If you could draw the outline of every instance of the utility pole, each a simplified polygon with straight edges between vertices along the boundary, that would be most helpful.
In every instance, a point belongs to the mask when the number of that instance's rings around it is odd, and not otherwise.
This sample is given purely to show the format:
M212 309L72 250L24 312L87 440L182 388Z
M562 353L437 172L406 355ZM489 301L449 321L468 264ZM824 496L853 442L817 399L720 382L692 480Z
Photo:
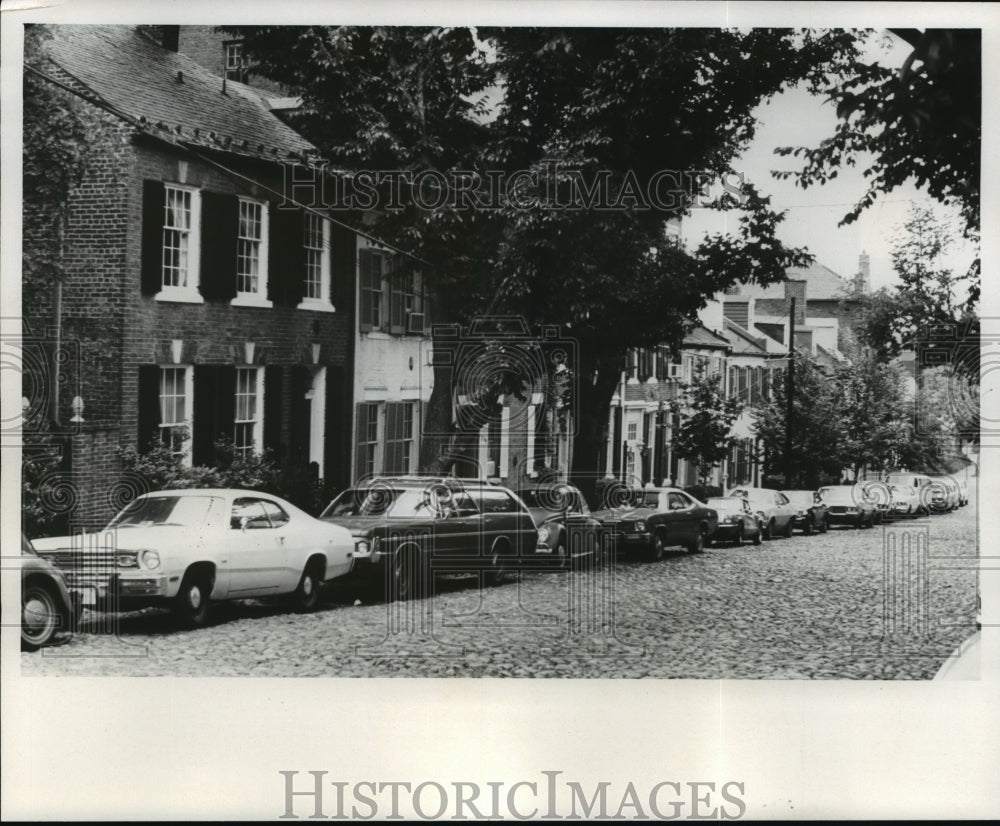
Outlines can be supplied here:
M794 393L794 341L796 300L794 296L790 300L789 334L788 351L788 365L786 373L786 425L784 454L785 458L785 481L786 489L792 489L792 462L791 458L792 440L793 407Z

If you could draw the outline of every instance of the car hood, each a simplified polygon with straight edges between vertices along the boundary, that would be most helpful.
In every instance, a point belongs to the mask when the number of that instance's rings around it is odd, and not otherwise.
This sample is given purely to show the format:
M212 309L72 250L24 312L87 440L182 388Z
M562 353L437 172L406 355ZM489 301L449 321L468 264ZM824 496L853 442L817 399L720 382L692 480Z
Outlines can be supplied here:
M182 542L189 543L204 536L205 530L189 526L178 526L165 525L142 527L124 527L115 531L105 531L75 535L31 540L38 553L58 551L75 551L86 552L94 549L111 550L128 550L159 549Z
M553 510L537 507L529 507L529 511L536 525L539 525L545 522L552 521L559 521L563 516L564 511L558 510Z
M657 512L653 509L642 507L644 508L616 508L594 511L591 515L595 518L601 521L614 521L642 519L647 519Z

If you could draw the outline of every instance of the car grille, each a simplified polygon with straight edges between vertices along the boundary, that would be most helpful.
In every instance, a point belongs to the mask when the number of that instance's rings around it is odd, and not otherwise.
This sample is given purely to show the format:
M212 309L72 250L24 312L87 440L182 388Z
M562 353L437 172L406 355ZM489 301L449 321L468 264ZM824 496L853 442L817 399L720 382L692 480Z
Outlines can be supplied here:
M116 571L114 552L105 550L89 551L60 550L41 554L64 572L69 588L93 587L107 588Z

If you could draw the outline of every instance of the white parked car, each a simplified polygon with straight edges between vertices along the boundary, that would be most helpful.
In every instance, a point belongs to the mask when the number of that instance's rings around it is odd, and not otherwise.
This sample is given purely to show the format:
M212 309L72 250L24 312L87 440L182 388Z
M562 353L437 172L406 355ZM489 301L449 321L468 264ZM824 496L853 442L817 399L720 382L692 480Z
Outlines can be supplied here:
M320 521L279 497L253 491L226 489L186 489L148 493L130 502L100 533L33 540L37 552L63 570L77 605L107 612L150 606L169 607L186 626L203 626L207 621L210 601L285 596L301 611L315 609L322 584L350 572L355 542L346 528Z
M891 497L890 514L895 515L906 515L913 516L926 513L926 509L922 503L920 494L917 489L907 485L895 484L888 486Z

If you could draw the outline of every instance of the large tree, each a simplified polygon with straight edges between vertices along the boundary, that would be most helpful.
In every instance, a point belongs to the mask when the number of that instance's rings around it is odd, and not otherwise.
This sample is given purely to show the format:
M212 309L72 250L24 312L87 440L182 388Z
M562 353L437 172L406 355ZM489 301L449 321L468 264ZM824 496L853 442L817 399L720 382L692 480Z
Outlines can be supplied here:
M558 324L577 350L574 470L592 473L602 448L608 406L627 347L679 342L708 296L739 280L772 281L782 278L786 267L808 260L803 251L785 248L775 236L781 217L747 185L720 206L739 207L738 231L709 238L691 252L669 241L664 231L665 219L683 216L701 197L692 183L702 174L719 181L755 134L757 105L790 85L804 81L814 90L858 59L857 38L850 32L741 31L697 29L480 29L475 37L465 29L242 27L247 52L263 71L304 97L304 111L292 120L332 160L353 167L475 172L477 193L492 173L509 183L492 209L469 209L463 203L430 210L407 207L374 215L374 230L435 264L444 317L464 322L484 313L520 314L534 330L542 323ZM451 395L437 385L428 416L450 416ZM488 117L477 104L494 88L501 90ZM597 208L585 195L597 191L606 208ZM650 205L649 181L661 183Z
M699 486L707 487L713 470L725 460L738 440L732 433L732 428L742 409L742 403L734 396L726 396L722 374L710 374L702 367L691 382L683 386L681 397L671 405L672 412L678 417L679 423L671 438L672 447L679 458L694 462L697 467Z

